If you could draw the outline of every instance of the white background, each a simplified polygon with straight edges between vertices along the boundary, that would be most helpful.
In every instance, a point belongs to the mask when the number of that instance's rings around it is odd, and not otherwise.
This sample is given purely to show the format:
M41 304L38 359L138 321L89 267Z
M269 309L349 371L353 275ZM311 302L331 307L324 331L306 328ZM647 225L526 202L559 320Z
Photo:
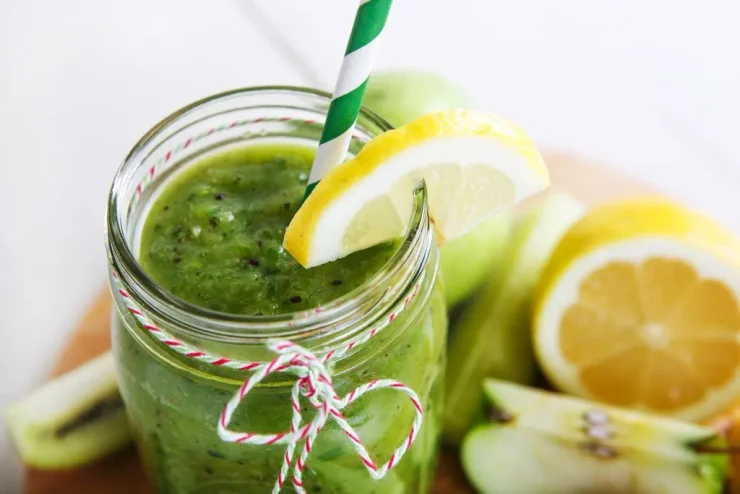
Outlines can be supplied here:
M103 2L92 0L0 0L0 333L0 407L42 381L61 344L92 296L104 284L103 211L109 182L126 151L154 122L194 99L228 88L268 83L314 85L331 90L357 3L351 0L120 0ZM378 67L428 67L449 75L470 90L479 107L509 117L528 129L541 148L574 151L591 156L650 182L710 214L740 232L740 122L740 31L736 27L740 4L735 0L396 0L382 44ZM18 463L0 439L0 493L20 490Z

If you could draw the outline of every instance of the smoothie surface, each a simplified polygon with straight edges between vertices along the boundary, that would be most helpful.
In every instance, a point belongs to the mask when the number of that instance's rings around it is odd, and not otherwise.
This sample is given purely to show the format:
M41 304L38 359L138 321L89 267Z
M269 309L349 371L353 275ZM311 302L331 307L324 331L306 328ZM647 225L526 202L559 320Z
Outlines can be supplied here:
M139 261L143 269L155 281L173 294L195 305L221 312L245 315L275 315L309 309L329 302L351 291L380 271L396 250L397 244L382 244L353 254L339 260L309 269L303 268L281 247L285 229L301 203L315 150L307 146L276 144L235 148L204 158L169 181L155 201L145 221L141 237Z

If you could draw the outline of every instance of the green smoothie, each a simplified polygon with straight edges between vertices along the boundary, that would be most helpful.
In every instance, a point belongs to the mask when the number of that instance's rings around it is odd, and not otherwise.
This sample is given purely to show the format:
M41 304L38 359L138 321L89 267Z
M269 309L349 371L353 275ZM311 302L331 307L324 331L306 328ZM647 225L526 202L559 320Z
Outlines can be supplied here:
M218 312L255 316L282 314L313 308L353 291L384 268L398 248L398 243L380 245L306 271L281 247L284 231L301 202L314 152L310 147L262 145L232 149L202 160L171 179L148 211L140 236L139 261L145 272L161 287L189 303ZM257 446L222 442L215 432L219 414L246 375L198 363L152 345L127 318L116 320L113 345L118 359L121 388L137 442L152 481L160 493L269 493L277 476L285 446ZM444 300L435 282L430 282L417 299L353 361L342 363L333 376L337 393L344 394L373 378L392 378L406 383L420 395L426 414L420 435L401 463L380 481L372 480L344 433L332 422L321 432L308 460L303 483L310 494L369 493L395 494L427 492L432 478L437 448L446 321ZM383 462L404 439L415 415L406 395L385 390L369 394L344 411L374 459ZM271 434L288 430L291 419L290 382L259 385L238 409L230 429ZM315 411L304 401L304 419L309 421Z

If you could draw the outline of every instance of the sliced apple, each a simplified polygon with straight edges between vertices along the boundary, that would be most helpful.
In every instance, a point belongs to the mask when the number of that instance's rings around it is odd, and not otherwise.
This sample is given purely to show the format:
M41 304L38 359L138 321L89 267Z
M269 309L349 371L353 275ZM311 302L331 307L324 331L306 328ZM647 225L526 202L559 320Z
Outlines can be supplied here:
M467 475L479 492L485 494L718 494L723 491L729 456L715 451L725 445L712 429L671 419L614 408L587 401L490 379L483 383L489 407L489 422L474 429L465 439L462 446L462 462Z

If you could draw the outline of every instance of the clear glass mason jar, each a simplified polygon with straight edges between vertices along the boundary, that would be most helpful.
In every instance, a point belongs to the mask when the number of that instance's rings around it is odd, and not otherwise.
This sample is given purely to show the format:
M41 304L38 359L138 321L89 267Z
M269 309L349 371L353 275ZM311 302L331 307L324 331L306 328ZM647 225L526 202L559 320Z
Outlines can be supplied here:
M154 323L178 339L206 352L234 359L265 362L275 357L265 345L268 338L285 338L319 355L346 344L381 323L401 301L415 293L407 307L384 330L331 364L334 387L341 396L371 379L389 378L403 382L419 395L425 415L418 437L399 464L378 481L372 479L344 433L331 419L319 434L309 456L302 481L308 493L428 493L433 477L438 445L447 323L445 303L437 279L438 254L432 239L423 187L414 192L411 223L396 254L377 274L359 288L317 310L274 316L244 316L215 312L187 303L156 284L137 263L141 227L153 200L172 176L203 156L233 146L287 142L317 146L330 96L314 90L284 87L267 87L238 90L205 98L173 114L155 126L135 145L114 177L107 212L107 246L112 287L119 282L134 302ZM249 374L188 358L161 343L133 317L119 291L114 288L113 341L120 387L140 453L151 481L159 493L270 493L286 451L283 445L258 445L223 442L217 434L217 422L223 408ZM407 396L391 389L368 393L343 411L373 458L384 462L406 438L416 413ZM256 387L236 410L229 429L267 434L288 431L291 418L290 392L296 377L288 373L271 376ZM370 138L389 129L388 123L364 109L355 127L350 153L356 153ZM310 420L315 410L305 399L302 403L304 420ZM290 482L282 492L294 492Z

